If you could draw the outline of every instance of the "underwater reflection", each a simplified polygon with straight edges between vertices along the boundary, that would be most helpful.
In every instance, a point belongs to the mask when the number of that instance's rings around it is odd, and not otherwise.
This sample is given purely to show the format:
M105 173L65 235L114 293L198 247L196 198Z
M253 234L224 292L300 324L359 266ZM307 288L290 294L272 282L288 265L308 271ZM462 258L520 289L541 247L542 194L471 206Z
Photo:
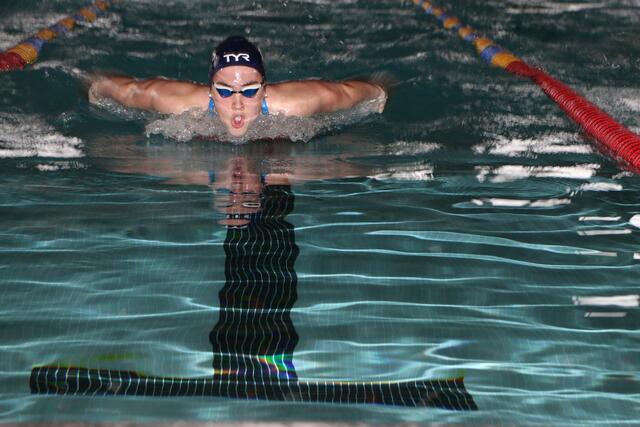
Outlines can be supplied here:
M282 173L258 175L249 171L246 158L231 158L227 179L211 184L216 188L227 188L229 193L217 194L216 206L226 214L220 222L228 228L223 247L225 254L225 284L219 293L220 318L210 334L210 340L213 350L214 380L259 381L282 381L287 382L298 379L293 363L293 353L299 338L291 320L290 312L297 299L297 276L294 266L299 250L295 242L294 227L284 219L294 209L294 196L286 175Z
M291 311L296 302L298 281L295 265L299 252L295 237L295 227L285 219L294 211L295 198L291 182L368 174L363 168L331 157L313 156L313 165L300 156L291 157L286 148L263 145L267 153L243 155L234 149L225 156L215 156L215 160L198 158L205 167L194 166L197 162L182 163L175 157L145 161L108 162L110 169L121 172L160 175L170 178L171 182L208 185L213 191L213 205L220 215L218 223L227 229L223 246L225 257L225 284L219 292L219 319L209 334L212 351L213 375L203 378L185 378L149 376L130 371L54 366L37 367L31 371L30 388L33 394L171 396L214 396L234 398L358 404L368 403L415 407L434 407L456 410L476 410L476 403L466 389L462 378L392 382L324 381L305 381L298 378L293 357L299 337L291 318ZM207 169L214 162L217 168Z

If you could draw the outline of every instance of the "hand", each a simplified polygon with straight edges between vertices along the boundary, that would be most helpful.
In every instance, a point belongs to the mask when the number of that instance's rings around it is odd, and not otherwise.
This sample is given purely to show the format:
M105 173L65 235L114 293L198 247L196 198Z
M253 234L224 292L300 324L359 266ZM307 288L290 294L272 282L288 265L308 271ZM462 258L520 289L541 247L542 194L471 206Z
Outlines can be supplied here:
M94 81L89 88L88 93L88 98L90 103L94 103L98 102L99 98L97 91L97 86L99 82L100 81Z
M383 112L388 98L387 93L384 88L380 85L376 84L373 85L379 90L379 92L378 96L374 99L373 104L373 110L378 113L382 113Z
M374 73L369 77L368 82L373 85L377 87L380 91L380 95L376 99L374 104L378 113L382 113L384 109L386 103L391 89L397 84L397 79L393 75L388 72L384 71L379 71Z

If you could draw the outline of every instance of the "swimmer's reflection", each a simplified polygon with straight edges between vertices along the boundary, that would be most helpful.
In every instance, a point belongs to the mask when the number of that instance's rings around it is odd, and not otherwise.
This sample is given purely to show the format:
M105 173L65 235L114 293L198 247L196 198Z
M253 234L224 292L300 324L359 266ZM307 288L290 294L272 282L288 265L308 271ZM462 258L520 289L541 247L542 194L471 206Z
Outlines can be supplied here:
M297 275L293 267L299 252L295 242L294 227L284 219L294 208L294 198L286 173L258 174L250 170L245 158L234 158L230 163L230 169L217 183L212 175L211 186L216 189L215 206L225 216L220 222L228 228L224 244L225 260L225 285L219 293L220 318L210 335L213 352L214 380L267 381L290 381L298 379L293 364L293 351L299 339L290 317L291 310L297 299Z
M209 336L213 352L213 376L206 378L180 378L144 376L134 372L51 366L34 368L31 373L30 386L32 393L167 396L220 396L236 398L341 403L370 403L419 407L429 406L457 410L478 409L472 397L467 391L462 378L397 382L299 381L292 358L299 338L291 319L291 310L297 299L297 275L294 268L299 251L295 241L294 227L285 219L293 210L295 197L289 181L295 177L287 161L264 162L259 166L242 157L233 157L219 173L208 173L209 185L215 190L214 205L223 217L218 221L226 227L227 234L223 245L225 253L225 284L219 293L220 317ZM191 174L188 181L201 180L203 174Z

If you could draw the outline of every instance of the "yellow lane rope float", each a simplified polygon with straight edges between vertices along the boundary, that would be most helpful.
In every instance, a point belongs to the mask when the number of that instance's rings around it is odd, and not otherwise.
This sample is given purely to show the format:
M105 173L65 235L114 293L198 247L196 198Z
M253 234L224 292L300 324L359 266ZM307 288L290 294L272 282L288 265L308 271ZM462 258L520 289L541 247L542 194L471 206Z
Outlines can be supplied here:
M512 74L529 78L535 83L573 120L617 159L624 161L635 173L640 173L640 137L633 133L597 107L562 83L541 70L530 66L521 59L497 45L491 39L481 36L472 28L463 24L459 18L447 14L442 8L436 6L429 1L413 0L413 3L426 13L437 18L444 28L457 33L459 37L468 42L472 43L481 59L490 64L499 67Z
M8 71L21 70L27 65L32 64L36 62L44 45L60 35L73 31L78 22L93 22L99 17L104 15L106 11L112 4L113 0L98 0L90 5L79 10L74 14L60 20L52 26L42 29L32 36L22 41L15 46L1 53L0 54L0 71Z

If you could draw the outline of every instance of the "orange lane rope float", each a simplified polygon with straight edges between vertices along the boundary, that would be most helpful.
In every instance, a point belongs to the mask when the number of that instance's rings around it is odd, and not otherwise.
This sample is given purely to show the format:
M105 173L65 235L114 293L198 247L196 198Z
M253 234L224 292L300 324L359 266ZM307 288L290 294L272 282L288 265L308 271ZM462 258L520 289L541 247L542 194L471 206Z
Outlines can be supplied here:
M640 172L640 137L626 128L596 106L575 92L570 88L541 70L528 65L521 59L500 47L490 39L481 36L472 28L463 24L458 18L448 15L442 8L434 6L430 1L413 0L414 4L421 8L424 12L437 18L444 28L456 32L460 38L473 44L480 58L489 64L499 67L512 74L529 78L535 83L574 121L583 128L585 132L605 147L614 157L627 163L636 173Z
M52 26L42 29L34 35L22 41L15 46L5 51L0 53L0 71L8 71L21 70L27 65L32 64L38 59L40 52L45 44L50 41L61 35L73 31L77 22L93 22L99 17L104 15L106 11L112 4L112 0L97 0L92 4L79 10L73 15L67 17L60 20Z

